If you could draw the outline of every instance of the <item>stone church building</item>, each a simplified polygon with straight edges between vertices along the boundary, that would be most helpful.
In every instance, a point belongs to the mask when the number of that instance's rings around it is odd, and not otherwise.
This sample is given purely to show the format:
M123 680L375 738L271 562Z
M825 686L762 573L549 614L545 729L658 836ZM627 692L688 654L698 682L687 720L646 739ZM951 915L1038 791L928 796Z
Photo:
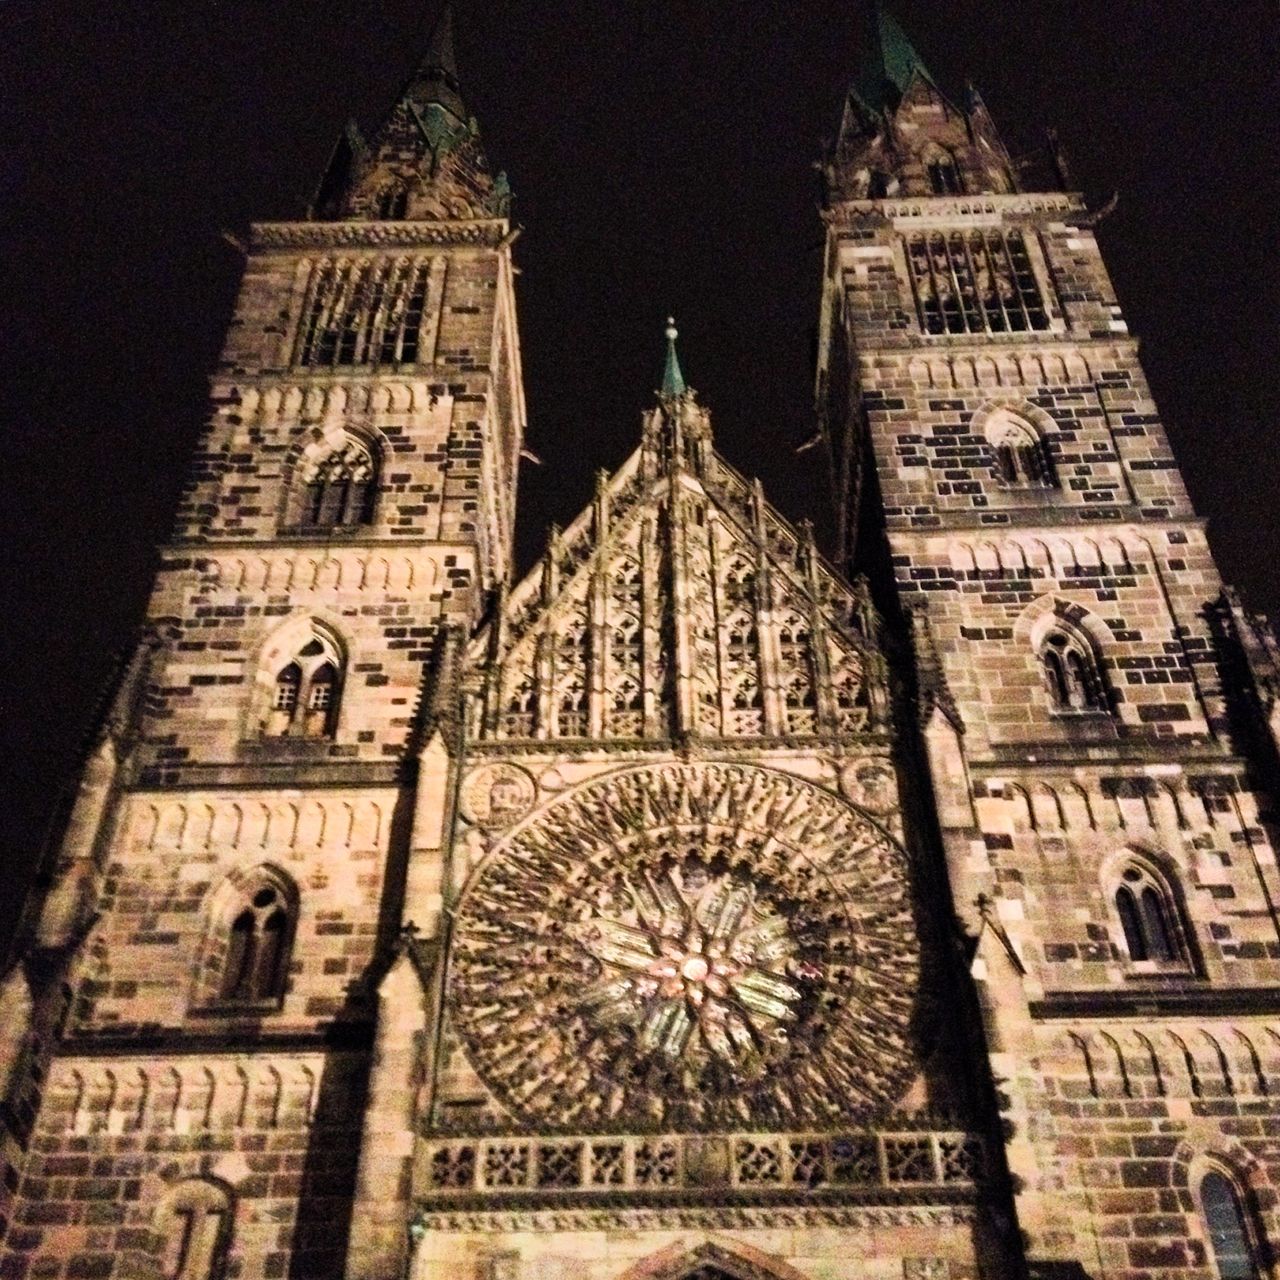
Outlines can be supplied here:
M645 409L633 452L520 582L511 567L524 413L508 183L492 170L459 88L446 12L418 72L372 137L346 131L305 221L255 224L204 432L159 570L143 635L95 739L61 845L0 988L0 1275L10 1280L1026 1280L1031 1277L1226 1280L1280 1276L1280 895L1273 802L1280 730L1280 656L1270 632L1223 588L1162 428L1081 198L1052 147L1041 164L1014 164L978 94L943 91L890 17L875 18L823 173L825 242L815 406L840 527L825 553L716 448L708 410L685 383L671 326L660 389Z

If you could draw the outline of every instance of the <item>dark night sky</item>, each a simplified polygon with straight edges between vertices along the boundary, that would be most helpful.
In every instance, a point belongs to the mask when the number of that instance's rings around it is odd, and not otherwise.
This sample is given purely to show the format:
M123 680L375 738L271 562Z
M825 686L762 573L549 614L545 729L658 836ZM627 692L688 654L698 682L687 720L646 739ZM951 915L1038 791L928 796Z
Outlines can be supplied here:
M202 391L233 302L241 261L218 232L300 215L345 116L369 123L391 102L425 42L436 0L112 0L8 0L0 10L0 229L4 355L7 657L0 669L3 840L12 904L39 851L52 802L68 776L111 657L139 622L161 540L202 418ZM855 58L857 0L598 0L594 5L475 0L457 6L462 83L496 166L508 169L517 198L520 310L532 445L547 463L522 472L521 568L535 555L549 520L568 521L588 499L592 472L626 456L659 374L662 318L677 314L686 373L713 410L720 447L796 518L820 503L817 459L791 453L811 432L809 381L821 258L814 157L834 129ZM1168 428L1225 573L1259 607L1280 607L1280 544L1272 511L1280 469L1272 435L1280 406L1280 277L1277 268L1277 0L896 0L894 10L944 88L974 78L1015 154L1031 149L1045 124L1057 125L1081 186L1096 205L1118 189L1121 203L1099 233Z

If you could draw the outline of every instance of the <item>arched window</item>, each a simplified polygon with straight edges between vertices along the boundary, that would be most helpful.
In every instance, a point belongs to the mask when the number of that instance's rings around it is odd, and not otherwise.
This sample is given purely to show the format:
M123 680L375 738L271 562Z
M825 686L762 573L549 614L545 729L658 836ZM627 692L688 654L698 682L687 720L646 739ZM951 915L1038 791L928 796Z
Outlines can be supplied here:
M271 679L270 704L262 726L263 736L270 737L323 738L333 735L341 691L342 657L335 640L326 630L314 625L276 670Z
M207 998L218 1004L247 1004L256 1006L280 1001L284 994L297 910L297 896L291 881L271 868L261 868L224 888L215 907L210 931L205 972Z
M1081 633L1060 623L1051 628L1040 644L1040 658L1052 708L1059 712L1107 712L1109 707L1106 689L1092 645Z
M1185 962L1185 955L1178 921L1179 915L1174 898L1164 880L1146 866L1131 864L1124 869L1114 899L1131 961Z
M871 174L868 186L868 199L883 199L896 193L898 183L887 172L880 170L875 170Z
M379 218L385 220L397 220L405 218L407 212L408 190L403 184L393 183L382 189L377 198L377 213Z
M938 195L963 193L963 187L959 172L952 155L940 150L935 150L926 157L925 168L932 193Z
M263 885L247 903L231 923L220 992L221 999L229 1001L259 1001L277 998L281 992L285 968L289 915L280 892L275 886Z
M1201 1209L1209 1237L1214 1265L1220 1280L1259 1280L1262 1274L1259 1244L1239 1189L1234 1180L1218 1168L1212 1168L1202 1177L1199 1187Z
M1056 476L1046 443L1031 425L1010 415L1000 414L988 429L987 438L992 448L997 477L1006 487L1047 488L1056 486Z
M293 523L302 529L321 530L367 525L371 520L376 477L376 467L372 451L365 443L350 435L335 447L311 452L301 460L296 483Z
M161 1239L161 1274L168 1280L215 1280L221 1273L230 1242L231 1228L231 1203L229 1194L220 1186L203 1179L190 1179L177 1184L163 1200L157 1214L157 1229Z

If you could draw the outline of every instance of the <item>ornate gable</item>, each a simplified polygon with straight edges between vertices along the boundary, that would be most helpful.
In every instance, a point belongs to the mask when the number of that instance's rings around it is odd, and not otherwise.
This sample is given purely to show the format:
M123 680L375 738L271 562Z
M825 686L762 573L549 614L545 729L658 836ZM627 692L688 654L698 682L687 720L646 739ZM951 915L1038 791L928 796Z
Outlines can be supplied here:
M847 585L816 553L810 528L790 525L767 504L758 483L749 484L711 448L708 412L683 388L664 393L645 420L642 444L612 477L601 474L594 502L563 532L554 532L542 562L501 601L496 620L473 642L471 684L480 695L472 733L480 739L600 739L651 740L787 738L847 735L883 726L886 712L884 665L874 644L875 619L865 590Z

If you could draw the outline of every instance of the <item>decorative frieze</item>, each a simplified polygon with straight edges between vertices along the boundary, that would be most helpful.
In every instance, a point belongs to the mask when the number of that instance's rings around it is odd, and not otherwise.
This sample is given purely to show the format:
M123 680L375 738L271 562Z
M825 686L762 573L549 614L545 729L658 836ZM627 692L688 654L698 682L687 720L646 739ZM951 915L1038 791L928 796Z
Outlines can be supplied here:
M722 1189L732 1193L777 1190L803 1195L846 1188L852 1190L919 1188L974 1189L983 1177L983 1149L978 1139L961 1131L866 1132L837 1135L809 1133L706 1135L585 1135L573 1137L485 1137L426 1140L423 1153L427 1184L420 1194L424 1207L480 1194L490 1197L558 1196L570 1191L584 1197L612 1197L622 1194Z

